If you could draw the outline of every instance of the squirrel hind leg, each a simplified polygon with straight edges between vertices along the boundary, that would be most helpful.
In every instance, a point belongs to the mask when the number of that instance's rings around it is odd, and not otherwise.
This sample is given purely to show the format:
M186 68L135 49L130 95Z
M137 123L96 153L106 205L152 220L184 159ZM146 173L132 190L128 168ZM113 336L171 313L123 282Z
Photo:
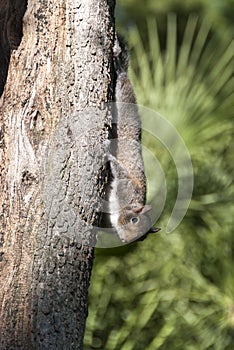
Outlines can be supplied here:
M113 50L113 54L114 58L115 68L117 72L126 72L128 71L129 61L129 52L127 44L124 38L120 34L116 33L115 36L115 40Z

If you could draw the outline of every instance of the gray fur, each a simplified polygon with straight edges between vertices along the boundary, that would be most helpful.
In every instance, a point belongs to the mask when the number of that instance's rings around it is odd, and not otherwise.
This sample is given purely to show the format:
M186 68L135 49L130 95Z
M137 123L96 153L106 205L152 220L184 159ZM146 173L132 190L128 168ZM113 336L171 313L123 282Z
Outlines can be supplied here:
M151 206L146 205L146 181L142 156L141 137L141 123L136 102L135 94L129 78L127 74L128 64L128 54L125 42L117 35L114 47L114 58L116 73L115 100L116 106L116 120L117 144L115 148L115 154L109 157L112 175L112 180L110 186L109 204L110 220L121 240L125 242L131 242L146 234L151 230L151 221L148 215Z

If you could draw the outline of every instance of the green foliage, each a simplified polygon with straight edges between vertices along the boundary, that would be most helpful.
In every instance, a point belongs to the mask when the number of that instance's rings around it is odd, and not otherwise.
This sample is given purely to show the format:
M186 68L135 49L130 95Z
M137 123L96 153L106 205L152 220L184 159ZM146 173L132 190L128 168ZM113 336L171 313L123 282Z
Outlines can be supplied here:
M189 19L179 45L176 38L177 26L177 17L170 15L167 22L167 38L163 46L160 41L156 22L152 19L148 21L147 40L143 43L137 30L132 28L129 32L129 39L132 49L132 66L130 72L138 98L139 103L156 110L174 124L185 141L191 155L194 169L195 186L190 208L186 216L176 231L168 235L164 232L149 237L143 242L126 247L110 250L97 250L90 290L90 302L84 349L127 350L232 350L234 341L234 254L234 187L233 176L234 172L233 81L233 41L226 39L221 42L217 36L211 35L212 31L206 21L202 22L192 15ZM169 185L167 203L164 213L160 220L160 226L165 227L177 189L175 178L175 170L171 169L171 159L160 144L147 136L142 142L153 151L162 164Z
M151 16L157 18L158 28L161 35L163 36L166 32L165 19L168 13L176 13L180 16L179 31L182 32L187 20L187 17L192 13L198 13L203 17L205 16L209 22L215 23L214 31L223 38L224 32L228 28L233 32L234 4L234 0L166 0L162 1L148 0L144 0L144 2L132 0L119 0L117 3L117 19L120 25L126 28L130 26L131 27L133 23L138 27L143 37L146 30L146 23L145 19Z

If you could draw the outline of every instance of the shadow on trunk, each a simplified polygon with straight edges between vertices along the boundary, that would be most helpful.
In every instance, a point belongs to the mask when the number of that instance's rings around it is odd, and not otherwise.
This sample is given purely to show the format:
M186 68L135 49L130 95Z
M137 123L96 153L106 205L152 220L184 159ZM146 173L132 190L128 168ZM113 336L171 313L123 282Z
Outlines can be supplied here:
M7 77L8 68L10 59L11 50L17 49L20 43L23 34L22 29L22 19L25 13L27 6L27 0L0 0L0 97L2 94Z

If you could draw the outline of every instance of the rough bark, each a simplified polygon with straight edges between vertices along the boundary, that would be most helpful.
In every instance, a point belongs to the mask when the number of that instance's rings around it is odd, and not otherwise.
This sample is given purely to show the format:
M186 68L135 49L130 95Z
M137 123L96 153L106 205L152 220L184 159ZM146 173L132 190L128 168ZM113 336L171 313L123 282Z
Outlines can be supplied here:
M93 228L99 219L100 203L105 177L104 152L103 141L107 138L111 117L105 102L112 101L112 49L114 37L114 0L28 0L27 9L23 19L23 36L21 41L21 20L26 7L26 1L0 0L1 51L0 58L1 69L0 78L0 88L5 84L9 56L10 62L7 79L0 102L0 167L1 172L0 205L0 350L65 349L82 349L84 330L87 313L87 294L92 266L94 237Z

